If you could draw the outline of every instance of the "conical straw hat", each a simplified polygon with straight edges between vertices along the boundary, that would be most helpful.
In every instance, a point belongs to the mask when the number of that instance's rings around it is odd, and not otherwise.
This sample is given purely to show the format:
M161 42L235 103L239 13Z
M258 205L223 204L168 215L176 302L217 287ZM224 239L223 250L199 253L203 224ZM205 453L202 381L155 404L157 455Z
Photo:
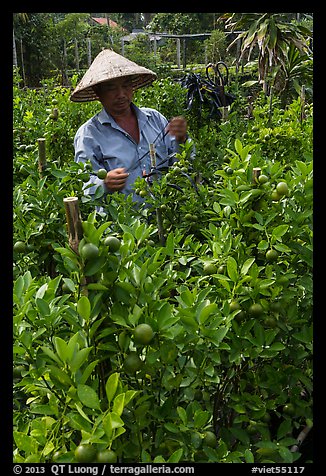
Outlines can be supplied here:
M97 55L81 80L69 98L75 102L80 102L93 101L99 99L93 89L94 85L113 79L128 76L133 76L133 88L137 89L146 85L149 84L156 79L156 74L150 70L135 63L109 49L104 49Z

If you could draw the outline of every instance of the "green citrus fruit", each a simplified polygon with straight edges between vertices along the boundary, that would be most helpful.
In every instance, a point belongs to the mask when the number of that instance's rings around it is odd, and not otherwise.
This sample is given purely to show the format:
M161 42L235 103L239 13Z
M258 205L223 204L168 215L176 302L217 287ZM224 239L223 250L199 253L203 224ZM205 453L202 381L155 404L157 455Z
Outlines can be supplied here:
M258 179L259 183L264 184L268 182L268 176L267 176L263 174L262 174L260 175L259 175Z
M295 409L293 404L291 403L287 403L289 404L285 404L283 408L283 412L291 416L293 416L295 413Z
M206 431L204 434L203 445L205 445L211 447L216 447L217 443L217 439L215 434L211 431Z
M98 257L99 251L98 247L92 243L86 243L81 249L80 253L83 259L86 260L90 260L94 259Z
M269 249L266 253L265 255L267 260L271 262L277 260L278 256L278 252L277 251L273 249Z
M210 275L215 274L217 273L217 269L216 265L212 263L209 263L204 265L203 270L204 275Z
M277 322L275 318L271 316L267 317L264 321L264 322L267 327L274 328L277 326Z
M138 371L141 367L143 362L142 361L139 357L136 352L133 351L128 355L124 361L124 367L126 371L130 373L134 373Z
M140 197L144 198L147 194L146 190L140 190L139 195Z
M20 253L24 253L26 250L26 244L22 241L16 241L13 247L14 252Z
M121 245L121 244L120 240L116 237L114 236L107 236L104 240L104 245L109 247L109 250L112 252L117 252L119 249Z
M106 178L107 174L107 173L106 169L102 168L98 170L97 173L97 177L100 179L104 180Z
M232 175L234 171L233 170L231 167L226 167L225 171L227 174L228 175Z
M271 193L271 197L272 201L278 201L283 197L277 192L279 191L275 190Z
M263 311L263 307L258 303L253 303L249 308L248 310L249 314L253 317L259 317L262 315Z
M145 323L141 323L143 324L139 324L134 330L133 334L135 342L138 344L146 345L150 343L154 336L154 334L153 330L151 326Z
M75 458L77 462L82 463L89 463L94 462L97 452L95 447L90 444L80 444L75 450Z
M20 374L25 370L25 367L22 365L18 365L13 368L13 377L15 378L19 378L23 375Z
M231 301L230 306L230 312L232 312L236 310L240 309L240 304L236 301Z
M277 184L276 189L277 193L282 196L285 195L287 195L288 191L289 191L288 186L286 182L282 181Z
M284 276L281 276L277 279L276 283L283 286L287 286L289 283L289 279L288 277L283 275Z
M194 220L193 219L192 214L188 213L186 213L185 216L185 220L190 221Z
M107 449L105 450L99 451L96 456L96 460L94 460L98 463L116 463L117 461L117 454L112 450Z

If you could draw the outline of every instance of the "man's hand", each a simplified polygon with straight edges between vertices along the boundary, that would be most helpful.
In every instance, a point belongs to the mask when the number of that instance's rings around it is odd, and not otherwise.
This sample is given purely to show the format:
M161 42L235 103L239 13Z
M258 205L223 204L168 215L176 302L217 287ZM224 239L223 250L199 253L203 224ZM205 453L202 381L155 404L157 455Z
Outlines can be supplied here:
M106 179L105 177L104 182L109 191L113 192L116 191L120 191L125 186L126 180L129 175L129 173L127 173L125 168L115 168L117 169L110 170L107 174Z
M187 123L186 119L182 116L175 116L177 117L172 118L168 125L167 126L166 130L167 130L169 134L175 136L177 142L182 143L186 142L187 136Z

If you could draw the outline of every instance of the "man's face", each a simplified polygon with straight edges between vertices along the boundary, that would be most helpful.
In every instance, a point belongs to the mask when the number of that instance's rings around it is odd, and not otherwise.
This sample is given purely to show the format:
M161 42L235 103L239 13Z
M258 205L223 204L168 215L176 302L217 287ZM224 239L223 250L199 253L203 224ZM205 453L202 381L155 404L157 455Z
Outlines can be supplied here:
M133 97L133 89L132 82L131 78L118 78L99 85L97 92L99 99L104 107L112 116L124 114L129 108Z

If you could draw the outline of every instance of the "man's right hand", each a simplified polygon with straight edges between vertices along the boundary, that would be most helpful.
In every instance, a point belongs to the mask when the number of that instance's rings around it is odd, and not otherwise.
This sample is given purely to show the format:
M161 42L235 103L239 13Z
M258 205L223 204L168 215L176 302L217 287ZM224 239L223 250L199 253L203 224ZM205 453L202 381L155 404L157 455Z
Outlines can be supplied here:
M127 177L129 176L129 173L127 173L125 168L115 168L117 169L110 170L107 174L106 179L105 177L104 182L109 191L113 192L115 191L119 191L123 189L125 185Z

